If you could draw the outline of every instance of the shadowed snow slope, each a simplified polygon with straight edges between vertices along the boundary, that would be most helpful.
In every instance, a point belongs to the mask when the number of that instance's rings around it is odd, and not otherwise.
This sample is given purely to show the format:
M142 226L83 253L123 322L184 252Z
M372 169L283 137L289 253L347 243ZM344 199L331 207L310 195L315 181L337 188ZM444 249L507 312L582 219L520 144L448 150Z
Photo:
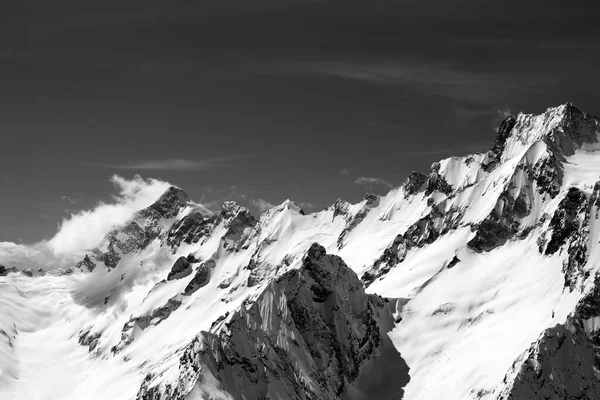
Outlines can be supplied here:
M135 213L129 222L111 231L99 245L69 269L37 272L0 268L0 399L424 399L597 399L600 392L600 243L600 128L598 120L567 103L538 115L509 116L503 123L489 152L435 162L428 174L412 173L404 184L381 197L369 195L355 205L340 200L320 212L307 215L289 200L256 218L241 206L228 201L216 215L190 200L180 188L171 187L153 204Z

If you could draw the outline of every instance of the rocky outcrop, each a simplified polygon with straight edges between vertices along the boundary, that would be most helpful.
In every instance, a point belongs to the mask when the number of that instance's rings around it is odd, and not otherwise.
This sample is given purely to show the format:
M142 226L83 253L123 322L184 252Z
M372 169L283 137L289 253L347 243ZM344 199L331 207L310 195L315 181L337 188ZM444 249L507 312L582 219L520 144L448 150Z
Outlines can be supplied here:
M439 192L448 195L452 193L453 189L451 185L447 182L445 178L440 172L440 163L436 162L431 165L431 171L426 182L425 195L429 196L431 194L435 192Z
M385 333L393 326L392 315L393 303L374 295L366 295L359 279L339 257L326 254L322 246L314 243L307 252L301 268L287 272L267 286L259 296L202 335L202 345L195 341L183 352L180 370L180 381L168 387L154 387L149 383L143 385L137 398L144 399L156 398L151 393L169 393L170 398L180 398L186 393L173 389L191 381L202 382L206 376L216 377L222 386L222 390L235 399L337 399L390 398L392 392L401 399L402 387L409 381L408 368Z
M223 238L225 250L238 251L244 247L244 239L247 239L246 233L250 233L251 231L256 225L258 221L254 217L247 208L241 206L234 202L225 202L222 210L220 216L225 222L227 230Z
M142 330L146 329L151 325L157 325L169 317L171 313L178 309L182 305L181 301L174 299L169 299L166 304L153 310L151 314L147 315L140 316L133 319Z
M545 330L540 337L527 352L524 363L515 363L509 374L516 370L517 374L512 385L500 394L499 398L515 400L525 399L582 400L600 399L600 278L596 276L592 290L580 300L573 315L568 318L566 322Z
M551 255L560 249L579 229L583 220L587 206L587 197L582 191L576 188L571 188L566 195L561 201L550 222L549 227L552 233L550 239L545 249L544 254Z
M214 216L209 216L199 211L193 211L175 223L172 228L168 231L166 239L167 244L175 251L182 243L190 244L197 243L202 239L209 236L214 226Z
M505 145L508 138L517 121L514 116L509 116L502 121L498 129L497 137L493 146L488 152L484 161L482 165L483 170L489 172L494 169L499 162L501 156L504 151Z
M118 344L112 347L111 352L115 355L122 351L127 346L132 343L135 338L135 327L137 326L139 329L144 330L151 326L154 326L159 324L166 319L181 306L182 302L175 298L167 300L167 303L162 306L156 308L149 314L130 318L124 325L121 332L121 339Z
M187 257L180 257L174 264L169 273L167 277L167 281L178 279L181 279L191 274L193 269L192 267L192 263L197 262L194 257L191 255Z
M516 379L510 390L502 394L501 399L519 400L524 399L577 400L591 400L600 398L600 380L598 376L598 369L600 362L598 345L592 342L582 329L574 325L569 326L558 325L545 331L540 339L532 347L529 351L529 356L521 366Z
M0 265L0 276L5 276L11 273L16 273L20 271L15 267L5 267L4 265Z
M362 208L353 216L348 216L346 213L346 225L338 237L337 241L337 245L340 250L343 247L344 241L353 229L361 223L367 215L370 210L375 207L379 204L379 197L375 195L371 194L366 194L364 199ZM335 203L339 205L336 211L343 203ZM341 208L340 211L341 214Z
M210 260L203 263L197 268L196 273L194 277L188 284L184 290L183 295L188 297L199 289L207 285L210 281L211 271L215 264L214 260Z
M189 200L189 196L181 189L172 185L171 187L167 189L163 195L143 212L143 214L149 214L154 212L164 218L174 218L186 205Z
M423 190L428 179L427 175L417 172L411 172L402 186L403 186L406 198L419 192Z
M109 232L100 245L85 256L83 260L75 266L80 269L85 268L89 271L93 270L98 262L103 262L109 270L117 267L123 255L138 251L147 247L149 243L163 233L163 225L161 221L173 218L178 215L187 204L188 196L184 191L176 187L172 186L155 202L150 206L135 213L132 219L124 225Z
M386 301L377 296L366 295L360 281L339 257L327 255L323 247L313 244L308 251L301 268L286 273L269 286L251 306L237 312L226 324L227 328L206 334L207 349L203 356L212 373L220 379L225 390L235 398L278 398L323 399L352 398L351 386L361 378L361 366L370 361L375 362L374 353L388 339L381 330L391 318ZM407 367L397 352L386 367L395 369L397 379L392 384L399 392L408 379Z
M194 211L185 216L175 223L166 235L166 242L171 247L174 252L184 243L189 245L202 242L202 240L209 237L213 231L215 227L222 223L226 226L226 231L223 237L225 249L236 251L243 247L244 237L244 233L251 231L256 226L257 221L247 208L243 207L232 201L226 201L218 214L208 215L200 211Z
M85 268L90 272L91 272L95 269L96 265L96 263L92 261L92 259L86 254L83 259L83 260L79 262L76 264L76 268L80 270L84 268Z
M599 207L600 181L595 185L589 200L587 194L576 188L571 188L560 202L549 224L550 237L548 241L541 239L540 244L540 251L547 255L551 255L566 247L568 255L563 262L563 270L565 277L565 286L572 290L578 282L582 282L583 268L587 261L590 221L597 218Z
M395 266L404 261L408 252L412 249L422 247L432 243L441 236L458 227L461 216L461 212L453 209L446 213L442 211L443 204L441 205L433 206L430 213L413 224L409 226L406 232L397 235L394 240L386 249L380 257L375 261L373 265L361 278L365 285L368 286L378 278L386 274Z
M101 332L92 332L92 328L91 326L81 331L80 330L78 342L80 346L88 347L88 351L93 355L94 355L97 349L101 335Z
M184 400L193 388L196 383L203 384L201 374L203 367L201 363L201 352L203 348L203 340L202 336L198 336L187 346L179 351L178 357L179 362L177 374L178 378L174 384L158 385L154 384L154 380L157 376L153 373L148 373L141 384L136 397L137 400ZM207 398L211 400L229 400L230 398L226 393L222 396L218 395L213 392Z
M502 192L489 216L479 223L472 225L471 229L475 232L475 236L466 244L470 249L477 252L484 252L492 250L504 244L508 240L516 236L521 228L519 220L527 216L530 211L530 199L528 193L527 186L519 190L515 197L512 190L508 189Z

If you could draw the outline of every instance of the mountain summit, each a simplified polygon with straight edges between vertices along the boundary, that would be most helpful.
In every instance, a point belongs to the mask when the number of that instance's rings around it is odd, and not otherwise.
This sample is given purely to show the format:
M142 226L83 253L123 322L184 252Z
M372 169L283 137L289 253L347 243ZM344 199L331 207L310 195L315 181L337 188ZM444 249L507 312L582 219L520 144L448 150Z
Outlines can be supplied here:
M192 201L180 188L170 187L154 204L137 212L129 222L109 233L101 244L67 272L50 271L43 276L25 273L5 265L0 270L0 397L4 399L348 399L462 400L467 399L600 399L600 120L567 103L538 115L522 114L506 118L499 127L497 138L486 153L444 159L433 164L428 173L411 172L403 185L380 197L369 195L356 205L340 200L322 211L307 215L289 200L257 217L236 203L226 202L220 212L213 213Z

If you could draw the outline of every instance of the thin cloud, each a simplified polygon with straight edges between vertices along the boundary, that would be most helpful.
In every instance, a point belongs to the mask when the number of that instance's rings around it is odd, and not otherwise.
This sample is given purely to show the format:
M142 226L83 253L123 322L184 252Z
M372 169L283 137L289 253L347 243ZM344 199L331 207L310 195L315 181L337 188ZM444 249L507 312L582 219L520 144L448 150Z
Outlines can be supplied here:
M157 170L180 171L197 171L214 169L228 166L231 162L240 157L221 157L217 158L213 158L197 160L179 159L153 160L143 161L130 164L112 164L104 166L110 168L132 170Z
M506 118L512 115L514 115L510 108L506 107L504 108L498 109L496 112L497 115L502 118Z
M350 169L346 168L342 168L340 172L340 175L345 176L351 176L351 172Z
M258 212L262 213L276 206L275 205L262 198L251 199L252 206L253 205L260 211Z
M313 210L318 207L318 205L314 203L310 202L301 202L297 204L304 210Z
M510 116L514 116L515 115L509 107L503 107L495 110L495 113L493 118L491 118L490 122L490 126L493 131L497 132L500 125L503 120Z
M356 184L365 186L370 187L377 186L375 185L384 186L390 188L394 187L393 186L390 182L385 180L381 178L371 177L358 177L355 181Z
M76 199L69 196L62 196L61 199L62 200L66 201L71 204L73 205L77 204L77 200Z
M551 75L542 73L522 72L518 73L489 71L472 71L453 67L441 64L437 65L425 60L384 59L374 62L351 61L345 62L313 62L297 63L277 68L274 72L291 74L322 75L369 84L386 85L405 85L419 92L482 105L491 105L502 101L517 90L521 93L528 91L533 91L552 85L555 81Z

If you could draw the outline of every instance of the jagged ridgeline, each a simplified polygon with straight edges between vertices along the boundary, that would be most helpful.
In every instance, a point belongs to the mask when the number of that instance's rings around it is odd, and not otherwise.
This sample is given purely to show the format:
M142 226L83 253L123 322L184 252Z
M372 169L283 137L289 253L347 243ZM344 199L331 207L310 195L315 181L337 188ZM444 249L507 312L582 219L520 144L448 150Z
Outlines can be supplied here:
M356 205L341 200L319 212L307 214L289 200L257 217L233 202L226 202L217 214L191 201L183 190L172 186L156 202L113 231L69 269L40 272L0 266L0 398L109 399L457 399L600 399L600 223L600 124L598 119L567 103L538 115L520 114L502 121L495 141L486 153L444 159L433 164L428 174L412 172L403 185L382 196L368 195Z

